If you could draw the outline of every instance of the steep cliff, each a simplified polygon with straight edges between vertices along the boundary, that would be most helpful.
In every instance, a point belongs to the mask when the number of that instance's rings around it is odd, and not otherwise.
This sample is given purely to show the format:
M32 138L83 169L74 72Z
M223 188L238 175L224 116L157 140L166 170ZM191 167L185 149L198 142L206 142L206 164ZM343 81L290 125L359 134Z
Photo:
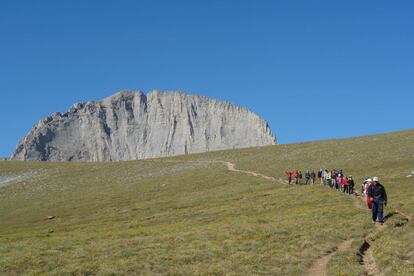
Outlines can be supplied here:
M65 114L55 113L39 122L25 138L21 140L11 158L15 160L73 160L96 161L110 161L131 160L187 154L226 149L273 145L276 141L267 123L251 111L223 102L200 96L192 96L182 93L164 93L157 91L148 93L123 91L100 101L74 104Z

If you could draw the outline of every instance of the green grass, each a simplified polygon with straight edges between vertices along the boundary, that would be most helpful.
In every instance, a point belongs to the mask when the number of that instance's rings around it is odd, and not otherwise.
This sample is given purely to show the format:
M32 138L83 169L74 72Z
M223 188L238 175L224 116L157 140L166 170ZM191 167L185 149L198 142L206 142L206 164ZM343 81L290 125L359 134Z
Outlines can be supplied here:
M344 239L353 238L354 242L350 250L334 256L328 267L331 274L346 274L357 275L363 271L355 254L365 235L372 228L369 213L355 207L352 197L318 186L292 187L227 170L224 165L193 162L203 160L225 160L235 162L238 168L257 171L276 178L284 178L284 170L292 169L342 168L360 180L365 175L378 175L386 187L390 199L386 212L399 208L413 216L414 206L412 194L414 178L405 178L414 168L414 130L385 135L218 152L144 161L101 163L0 162L0 175L14 175L25 172L34 172L34 177L0 188L0 274L235 274L260 274L293 275L303 274L312 263ZM385 230L373 245L377 264L390 275L403 275L413 273L414 253L412 222L403 227L392 227L401 218L393 216ZM52 221L46 218L50 215L57 216Z

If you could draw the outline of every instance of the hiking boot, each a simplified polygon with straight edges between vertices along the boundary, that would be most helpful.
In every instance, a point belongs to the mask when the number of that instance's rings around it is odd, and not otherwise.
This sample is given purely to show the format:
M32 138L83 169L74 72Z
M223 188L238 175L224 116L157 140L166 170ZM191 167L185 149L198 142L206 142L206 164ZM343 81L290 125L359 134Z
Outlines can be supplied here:
M380 225L383 225L383 222L379 222Z
M375 224L377 222L373 220L372 223Z

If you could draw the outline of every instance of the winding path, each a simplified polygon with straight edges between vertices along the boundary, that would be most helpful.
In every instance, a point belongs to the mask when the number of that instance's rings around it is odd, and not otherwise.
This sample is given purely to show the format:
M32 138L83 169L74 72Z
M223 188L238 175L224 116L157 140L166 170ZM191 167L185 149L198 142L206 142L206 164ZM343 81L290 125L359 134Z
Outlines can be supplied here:
M372 244L376 237L382 233L387 226L388 225L383 225L375 224L372 230L365 236L363 244L360 247L358 253L361 265L363 265L366 271L367 275L376 275L383 276L384 274L380 270L377 265L374 258ZM334 248L328 254L321 257L316 260L307 271L305 275L319 275L323 276L328 275L327 270L327 266L332 257L337 253L347 251L351 246L353 241L351 238L343 241ZM224 164L229 171L241 173L262 178L269 181L276 181L283 184L288 184L281 179L279 179L256 172L247 170L241 170L237 169L235 164L227 161L191 161L189 162L197 163ZM397 209L387 214L387 219L396 214L403 217L403 222L398 226L402 226L411 221L412 218L401 210ZM356 191L354 199L354 206L359 209L366 211L370 211L365 206L363 197ZM187 162L189 161L169 160L165 160L168 162Z
M327 270L327 265L331 259L335 254L339 252L343 252L349 249L351 246L353 240L352 239L348 239L343 241L328 254L324 256L317 259L308 270L306 274L307 275L315 275L326 276L328 275Z
M384 275L379 268L376 263L373 252L373 243L376 238L386 229L388 224L381 225L377 223L373 226L373 230L366 235L363 243L360 247L358 253L360 260L361 265L363 265L366 271L367 275L377 275L382 276ZM398 226L403 226L407 223L411 221L411 217L407 215L399 209L389 212L383 219L387 219L395 215L399 215L403 218L403 222ZM364 198L358 193L355 193L355 197L358 201L358 206L361 202L364 202ZM363 208L365 210L369 209Z
M358 253L361 259L360 262L365 268L367 275L375 275L382 276L384 275L377 265L374 257L372 244L376 237L378 236L386 229L387 225L383 225L375 224L373 230L366 235L364 239L364 243L361 245ZM317 259L307 271L306 275L319 275L323 276L328 275L327 268L328 263L335 254L346 251L351 247L353 240L351 239L347 239L338 244L330 253ZM231 163L232 162L218 161L226 164L229 171L232 171L246 174L272 181L278 181L273 177L267 176L263 174L251 171L243 170L239 170L235 168L235 164ZM404 221L400 226L402 226L411 221L411 216L407 215L401 209L396 209L387 215L388 218L396 214L402 216ZM368 211L364 203L364 198L357 193L355 193L354 202L355 207L362 210ZM280 178L278 182L283 182Z
M235 164L230 162L222 161L218 161L226 164L228 170L230 171L237 172L253 176L258 177L260 177L270 181L276 181L276 178L252 171L244 170L240 170L235 168Z

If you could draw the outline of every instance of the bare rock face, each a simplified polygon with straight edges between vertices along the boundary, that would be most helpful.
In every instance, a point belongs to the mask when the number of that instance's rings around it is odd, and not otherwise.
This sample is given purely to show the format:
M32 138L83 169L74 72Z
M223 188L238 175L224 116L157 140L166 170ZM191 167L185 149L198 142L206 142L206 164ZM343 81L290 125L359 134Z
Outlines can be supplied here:
M251 111L223 102L199 96L192 96L182 93L162 93L158 91L153 91L146 95L141 92L135 92L123 91L100 101L74 104L65 114L55 113L39 122L18 145L11 158L15 160L56 160L111 161L132 160L179 155L217 150L273 145L276 141L267 123Z

